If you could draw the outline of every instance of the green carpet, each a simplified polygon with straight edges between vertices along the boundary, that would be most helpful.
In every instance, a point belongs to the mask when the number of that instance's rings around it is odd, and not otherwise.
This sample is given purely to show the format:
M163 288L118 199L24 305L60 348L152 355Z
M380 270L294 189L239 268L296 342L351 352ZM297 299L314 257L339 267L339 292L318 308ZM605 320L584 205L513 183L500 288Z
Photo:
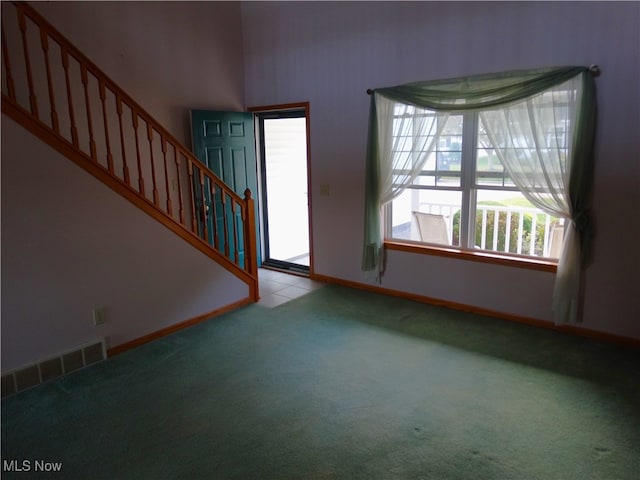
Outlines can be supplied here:
M640 479L640 351L497 320L331 285L272 310L252 305L123 354L89 368L2 401L2 460L30 460L30 473L3 473L3 478L45 478L33 472L35 459L62 463L62 473L50 477L78 479L494 479L598 479Z

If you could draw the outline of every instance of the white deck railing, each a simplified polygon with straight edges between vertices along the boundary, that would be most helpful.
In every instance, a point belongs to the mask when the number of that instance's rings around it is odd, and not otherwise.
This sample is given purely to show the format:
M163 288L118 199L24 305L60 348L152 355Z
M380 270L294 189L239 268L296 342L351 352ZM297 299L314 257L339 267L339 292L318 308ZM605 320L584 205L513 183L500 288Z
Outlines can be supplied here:
M487 205L476 205L476 218L480 217L480 224L476 226L476 235L480 230L480 241L475 247L485 250L534 256L555 258L559 257L564 232L562 220L534 208ZM444 204L421 203L419 211L427 213L442 215L446 224L449 243L454 245L454 216L460 209L458 205ZM525 215L529 216L531 225L528 231L532 234L527 237L527 229L525 229ZM505 229L491 227L497 223L500 227L501 218L505 223ZM512 244L513 231L515 232L516 246ZM511 231L509 235L504 234Z

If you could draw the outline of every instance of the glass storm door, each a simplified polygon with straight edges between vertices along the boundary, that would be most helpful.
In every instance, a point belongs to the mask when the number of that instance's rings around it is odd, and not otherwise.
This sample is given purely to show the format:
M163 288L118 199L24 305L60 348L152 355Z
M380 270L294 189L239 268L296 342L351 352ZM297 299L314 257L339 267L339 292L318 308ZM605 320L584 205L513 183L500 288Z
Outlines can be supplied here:
M309 272L310 260L308 179L307 164L307 121L305 109L300 110L258 113L261 165L263 248L263 264L294 271Z

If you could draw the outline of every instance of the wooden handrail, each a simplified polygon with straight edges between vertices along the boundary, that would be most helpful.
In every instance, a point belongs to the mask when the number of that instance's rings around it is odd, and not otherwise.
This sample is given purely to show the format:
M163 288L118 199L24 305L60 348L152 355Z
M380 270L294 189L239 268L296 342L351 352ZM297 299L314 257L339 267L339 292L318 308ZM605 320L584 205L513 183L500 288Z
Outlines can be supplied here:
M2 29L2 111L212 258L249 284L252 299L258 299L256 249L254 205L250 195L243 198L237 194L193 155L190 151L29 5L11 1L16 16L6 14L7 3L3 2ZM222 208L220 228L213 217L217 205ZM207 213L206 197L211 199L212 206ZM190 217L185 217L185 207L192 212ZM243 245L245 255L238 254ZM214 236L208 238L211 227Z

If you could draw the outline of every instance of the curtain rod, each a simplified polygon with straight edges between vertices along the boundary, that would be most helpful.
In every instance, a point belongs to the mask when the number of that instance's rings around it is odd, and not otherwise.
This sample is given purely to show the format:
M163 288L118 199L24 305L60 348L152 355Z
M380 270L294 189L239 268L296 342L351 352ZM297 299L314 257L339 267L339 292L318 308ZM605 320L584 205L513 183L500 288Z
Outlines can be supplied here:
M594 77L596 77L600 76L601 72L600 68L597 64L593 64L589 66L588 71L591 72ZM373 94L375 90L371 89L367 89L366 92L369 95Z

